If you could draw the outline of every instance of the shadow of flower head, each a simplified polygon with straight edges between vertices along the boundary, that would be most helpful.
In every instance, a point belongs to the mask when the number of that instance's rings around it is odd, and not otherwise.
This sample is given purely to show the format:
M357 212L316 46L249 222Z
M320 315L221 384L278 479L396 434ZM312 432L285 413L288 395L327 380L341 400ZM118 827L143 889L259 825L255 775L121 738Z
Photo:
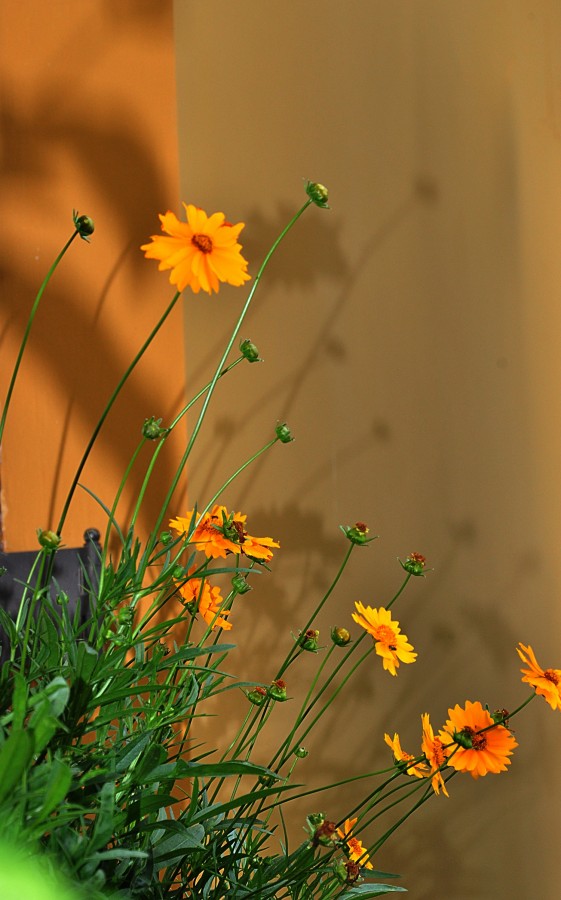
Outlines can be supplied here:
M297 228L283 240L282 259L273 257L267 271L267 279L270 284L288 287L309 287L320 279L325 278L342 283L348 275L348 263L342 250L340 239L340 222L331 213L312 208L299 220ZM244 253L251 262L251 271L254 276L258 267L273 243L294 214L294 208L288 203L279 203L276 215L268 216L257 210L251 212L247 217L247 225L243 235Z

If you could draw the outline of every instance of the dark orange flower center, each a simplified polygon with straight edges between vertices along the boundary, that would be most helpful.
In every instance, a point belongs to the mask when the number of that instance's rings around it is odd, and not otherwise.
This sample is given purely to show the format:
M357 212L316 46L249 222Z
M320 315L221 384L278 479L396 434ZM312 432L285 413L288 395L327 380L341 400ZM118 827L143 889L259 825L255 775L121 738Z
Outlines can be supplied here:
M213 248L213 244L212 240L208 235L202 234L196 234L192 236L191 241L194 246L203 253L207 254L212 252Z
M548 669L543 672L545 678L549 681L556 685L560 684L559 683L559 678L555 670Z
M424 567L426 563L426 558L422 554L415 552L408 555L407 560L411 562L416 563Z
M357 839L353 837L347 837L347 845L350 852L355 854L360 857L364 851L361 842Z
M375 632L376 640L387 645L390 649L395 651L396 647L396 635L394 631L390 626L385 625L376 626Z
M432 755L434 764L439 768L445 761L444 745L439 738L435 738L433 742L432 751Z
M487 739L485 733L479 733L467 725L460 733L469 737L472 743L472 749L479 751L483 750L487 745Z
M356 882L360 876L360 867L358 863L350 861L345 862L345 866L347 873L347 878L346 880L348 884L352 884Z

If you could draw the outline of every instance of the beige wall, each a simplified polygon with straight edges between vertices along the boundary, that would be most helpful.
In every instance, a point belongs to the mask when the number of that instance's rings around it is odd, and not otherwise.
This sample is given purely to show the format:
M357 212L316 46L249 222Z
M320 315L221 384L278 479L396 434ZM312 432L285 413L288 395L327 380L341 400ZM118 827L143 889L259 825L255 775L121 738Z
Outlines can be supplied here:
M0 78L3 115L1 129L2 324L0 334L2 400L34 296L52 260L72 232L72 208L92 216L97 228L90 245L76 240L42 300L14 396L3 447L2 480L3 537L8 551L37 547L35 529L56 527L73 474L101 412L117 382L174 293L153 264L144 260L138 246L159 228L157 213L177 203L178 183L172 3L159 0L91 0L78 4L65 0L45 4L36 0L20 0L0 5ZM177 309L148 357L140 364L107 422L81 481L110 505L146 418L152 414L168 420L183 401L183 348L178 326L182 313ZM63 536L66 545L80 544L86 526L105 527L104 513L83 491L78 490ZM160 467L140 525L145 529L155 519L163 489L175 468L179 450L171 447ZM118 514L123 522L139 486L146 454L133 476Z
M344 550L337 525L365 519L382 538L357 556L322 625L348 623L353 602L384 604L401 577L394 558L415 549L426 554L435 572L412 585L396 612L420 653L419 662L393 680L373 666L313 745L300 774L309 780L339 777L388 762L382 732L398 730L407 746L417 746L422 711L441 723L448 707L471 698L512 709L523 697L514 645L529 641L547 664L560 665L560 385L561 62L561 6L552 2L491 0L403 2L254 2L193 4L175 0L182 194L185 200L247 222L245 245L252 273L275 235L302 201L302 177L320 180L330 187L332 212L312 208L281 249L261 287L244 333L257 343L266 363L237 370L226 385L191 470L191 499L204 500L223 477L266 440L277 420L288 420L298 440L277 449L226 494L225 502L248 513L254 532L272 534L282 543L273 572L235 614L241 671L263 681L272 675L271 655L301 626L304 613L334 573ZM403 872L411 900L558 897L557 836L561 824L560 779L556 758L559 717L540 700L514 724L520 747L507 776L453 780L450 800L436 798L377 856L377 867ZM191 389L201 384L241 307L240 293L228 288L212 299L200 295L185 306L188 381ZM319 803L333 818L345 813L351 794ZM305 808L292 823L298 837Z

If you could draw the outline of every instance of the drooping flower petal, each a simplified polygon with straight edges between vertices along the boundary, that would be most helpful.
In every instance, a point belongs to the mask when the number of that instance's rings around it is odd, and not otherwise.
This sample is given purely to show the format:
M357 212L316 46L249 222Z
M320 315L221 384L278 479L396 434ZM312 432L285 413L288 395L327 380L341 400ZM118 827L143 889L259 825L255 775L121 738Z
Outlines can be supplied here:
M422 725L422 751L430 768L428 776L431 778L432 787L436 794L443 793L447 798L449 795L442 774L442 769L447 763L447 758L444 745L440 737L435 737L428 713L424 713L421 717Z
M211 586L206 579L192 577L179 586L179 594L186 603L195 603L198 611L206 623L213 630L217 628L228 630L232 629L232 624L225 619L231 611L222 609L224 601L218 586Z
M384 739L387 745L392 749L395 763L397 768L409 775L421 778L426 777L430 773L427 765L420 760L416 762L416 758L402 749L399 735L395 732L393 739L386 732Z
M337 828L337 833L345 845L351 862L357 862L363 867L367 869L373 869L373 865L369 860L369 856L364 847L361 841L352 835L353 829L357 821L357 817L349 819L346 819L342 827Z
M561 709L561 670L552 668L542 669L539 665L533 650L531 646L520 643L516 649L520 658L527 667L521 669L523 676L522 681L531 685L537 694L542 695L552 709Z
M401 633L399 622L392 620L390 611L383 607L377 608L366 606L359 602L354 602L357 612L352 614L354 621L366 630L374 639L376 653L382 657L384 669L388 671L393 675L397 674L396 670L400 663L413 663L417 657L417 653L413 651L413 647L408 641L407 636Z

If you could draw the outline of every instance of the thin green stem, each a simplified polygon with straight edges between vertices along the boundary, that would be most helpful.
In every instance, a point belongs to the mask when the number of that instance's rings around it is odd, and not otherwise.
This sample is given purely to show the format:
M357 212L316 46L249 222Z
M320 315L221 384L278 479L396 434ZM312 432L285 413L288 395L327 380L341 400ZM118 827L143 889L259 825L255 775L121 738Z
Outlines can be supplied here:
M134 528L143 500L158 457L161 452L166 441L170 434L195 403L210 389L212 382L208 382L183 408L170 425L156 447L144 478L131 519L130 528ZM226 374L242 362L246 358L241 356L221 371L219 378L223 378Z
M273 760L273 763L282 752L284 748L290 745L298 728L308 712L308 704L323 672L331 656L335 649L336 645L332 643L328 651L325 655L311 683L308 691L297 715L292 729L279 748ZM271 768L272 764L268 767Z
M352 676L356 670L360 667L366 658L370 655L374 648L370 647L360 658L349 671L344 679L324 705L312 720L305 730L298 736L298 740L294 744L283 756L277 767L278 770L314 727L318 720L320 719L342 690L347 682Z
M38 291L29 316L9 385L0 422L0 444L3 437L7 415L22 359L38 307L44 292L51 278L63 257L70 246L79 233L77 228L64 246L50 267Z
M46 589L41 589L42 577L45 566L46 558L49 552L53 555L52 551L43 550L41 552L41 556L40 560L36 586L27 612L27 617L24 634L22 650L20 662L20 671L25 674L25 665L27 657L31 626L37 604L42 598Z
M353 551L355 544L351 542L346 554L336 575L329 588L319 603L306 624L301 630L303 634L308 630L323 607L331 595L342 575ZM280 679L293 660L298 654L300 650L297 644L290 649L274 680Z
M171 302L132 361L129 365L112 393L92 434L79 464L70 488L63 508L57 529L57 535L61 535L68 511L85 464L101 429L116 399L130 375L172 311L182 293L177 291Z
M147 546L147 557L149 557L167 509L189 457L203 422L217 383L232 347L242 325L263 274L273 254L283 239L312 201L308 200L293 217L277 238L263 260L239 317L211 381L203 404L184 453L169 488Z
M369 850L371 855L375 855L381 847L396 830L421 806L431 797L435 795L431 785L428 785L419 800L414 803L410 809L387 830L375 843ZM365 827L377 818L418 790L422 787L424 783L420 782L405 796L393 802L380 811L365 824ZM457 774L457 771L453 771L446 777L446 783Z
M411 577L411 573L407 573L403 583L397 592L394 596L385 607L388 611L404 590L408 583Z

